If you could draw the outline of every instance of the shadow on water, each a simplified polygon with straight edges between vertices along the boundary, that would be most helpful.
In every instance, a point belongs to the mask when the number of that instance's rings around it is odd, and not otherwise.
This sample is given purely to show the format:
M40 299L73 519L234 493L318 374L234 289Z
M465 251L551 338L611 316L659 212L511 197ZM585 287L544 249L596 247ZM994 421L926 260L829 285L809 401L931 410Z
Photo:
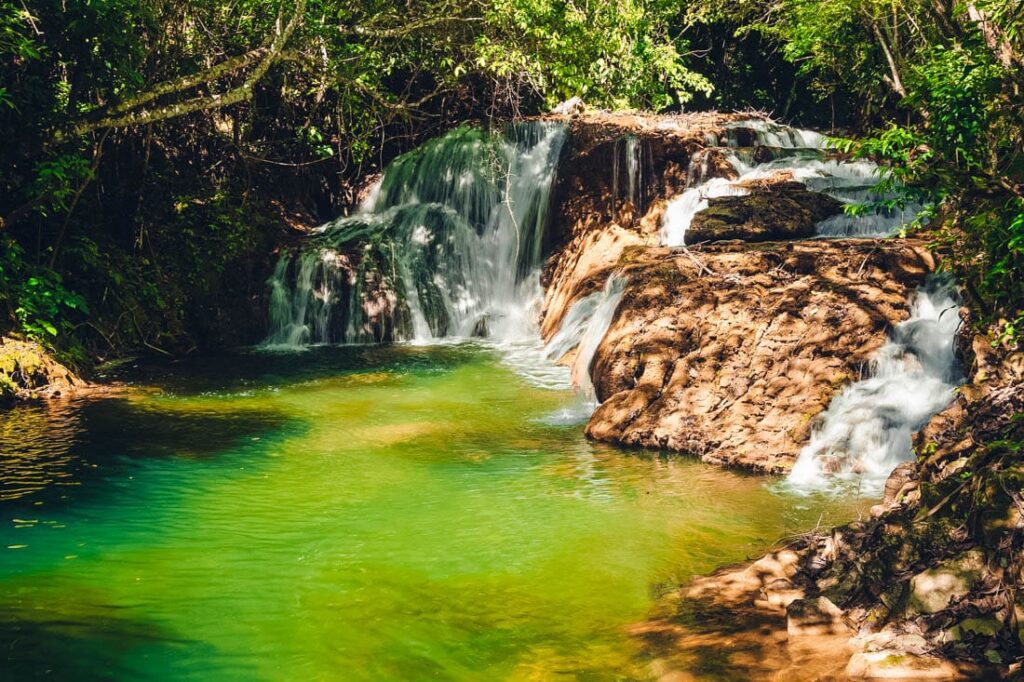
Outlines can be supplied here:
M413 373L444 373L480 351L469 344L423 348L407 346L342 346L312 348L303 352L243 351L185 358L177 361L147 360L109 370L103 378L157 391L156 395L224 399L229 402L221 406L215 400L183 411L172 401L113 398L40 402L14 406L0 414L0 505L22 507L44 502L67 504L103 489L102 481L120 477L139 460L169 457L208 459L248 443L298 435L309 426L299 417L288 415L260 400L245 406L245 400L279 388L377 369L396 378Z
M172 632L153 623L125 617L119 614L99 615L92 613L86 616L47 610L0 608L0 662L0 680L54 679L86 682L137 678L138 672L128 662L136 656L173 662L182 658L182 653L196 647L209 648L198 642L176 638Z
M103 480L120 476L138 460L170 457L211 458L240 444L284 432L295 433L304 427L301 422L269 409L238 409L222 412L213 411L180 412L125 398L108 398L99 400L47 402L17 406L0 415L0 504L24 506L41 503L69 502L101 489Z
M192 356L173 361L157 359L145 360L111 369L103 378L123 381L136 385L154 386L173 394L194 394L234 392L268 389L352 373L364 373L376 369L397 376L412 373L443 373L480 354L480 346L470 343L447 345L419 346L404 345L382 346L377 345L315 346L300 351L251 349L210 355Z

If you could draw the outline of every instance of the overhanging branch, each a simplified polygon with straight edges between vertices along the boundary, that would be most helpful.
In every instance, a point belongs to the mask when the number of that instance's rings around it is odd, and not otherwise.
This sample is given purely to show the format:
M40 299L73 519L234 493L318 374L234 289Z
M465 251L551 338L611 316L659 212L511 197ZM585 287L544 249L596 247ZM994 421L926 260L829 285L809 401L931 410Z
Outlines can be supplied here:
M302 20L307 0L296 0L294 12L288 23L282 27L279 17L274 39L268 47L261 47L239 56L224 61L202 72L155 85L145 92L115 107L105 116L97 120L80 122L70 127L71 135L80 136L95 130L148 124L181 116L198 111L217 109L251 99L255 86L263 77L274 63L279 60L286 44ZM141 109L140 107L164 95L178 93L225 76L254 64L256 63L241 85L225 92L199 97L150 109ZM63 135L59 133L54 138L59 141Z

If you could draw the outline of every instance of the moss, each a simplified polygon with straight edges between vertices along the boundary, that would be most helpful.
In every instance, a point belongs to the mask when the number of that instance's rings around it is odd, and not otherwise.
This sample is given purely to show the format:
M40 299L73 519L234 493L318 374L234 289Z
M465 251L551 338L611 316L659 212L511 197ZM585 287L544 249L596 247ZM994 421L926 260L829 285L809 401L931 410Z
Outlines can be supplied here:
M950 637L955 640L959 640L963 639L967 636L975 635L985 637L993 637L1002 631L1003 625L999 620L993 617L987 618L970 618L960 622L950 628L949 633Z
M48 355L40 345L35 342L4 338L0 340L0 401L9 401L19 397L28 396L49 387L66 387L77 382L76 377L65 367Z

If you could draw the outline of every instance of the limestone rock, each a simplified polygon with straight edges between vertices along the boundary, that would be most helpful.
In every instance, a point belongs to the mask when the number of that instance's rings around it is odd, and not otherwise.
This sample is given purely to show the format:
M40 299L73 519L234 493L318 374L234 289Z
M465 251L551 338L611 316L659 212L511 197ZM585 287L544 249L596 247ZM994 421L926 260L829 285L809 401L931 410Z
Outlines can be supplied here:
M935 613L948 607L952 599L965 597L980 580L985 567L984 554L979 550L971 550L936 567L921 572L910 579L911 591L909 608L915 613Z
M886 341L888 328L906 317L906 299L935 263L922 244L865 242L822 241L747 245L717 245L683 253L667 249L626 250L618 265L629 281L617 314L595 356L590 373L601 404L586 427L587 435L596 439L688 453L709 462L773 472L788 471L809 436L816 416L857 372L861 363Z

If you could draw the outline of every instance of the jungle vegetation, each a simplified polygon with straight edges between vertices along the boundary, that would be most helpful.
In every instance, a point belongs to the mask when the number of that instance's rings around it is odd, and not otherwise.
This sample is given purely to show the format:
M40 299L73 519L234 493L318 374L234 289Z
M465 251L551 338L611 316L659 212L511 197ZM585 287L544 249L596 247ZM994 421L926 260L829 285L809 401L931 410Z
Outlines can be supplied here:
M1009 340L1024 333L1024 0L491 0L4 0L0 13L0 331L37 339L80 364L134 352L176 353L195 347L252 341L259 315L243 315L264 284L255 274L283 238L281 224L326 221L353 203L359 180L418 142L464 121L492 122L541 112L578 94L589 106L664 111L757 108L784 120L838 131L844 151L886 160L902 197L924 199L936 206L931 225L975 303Z

